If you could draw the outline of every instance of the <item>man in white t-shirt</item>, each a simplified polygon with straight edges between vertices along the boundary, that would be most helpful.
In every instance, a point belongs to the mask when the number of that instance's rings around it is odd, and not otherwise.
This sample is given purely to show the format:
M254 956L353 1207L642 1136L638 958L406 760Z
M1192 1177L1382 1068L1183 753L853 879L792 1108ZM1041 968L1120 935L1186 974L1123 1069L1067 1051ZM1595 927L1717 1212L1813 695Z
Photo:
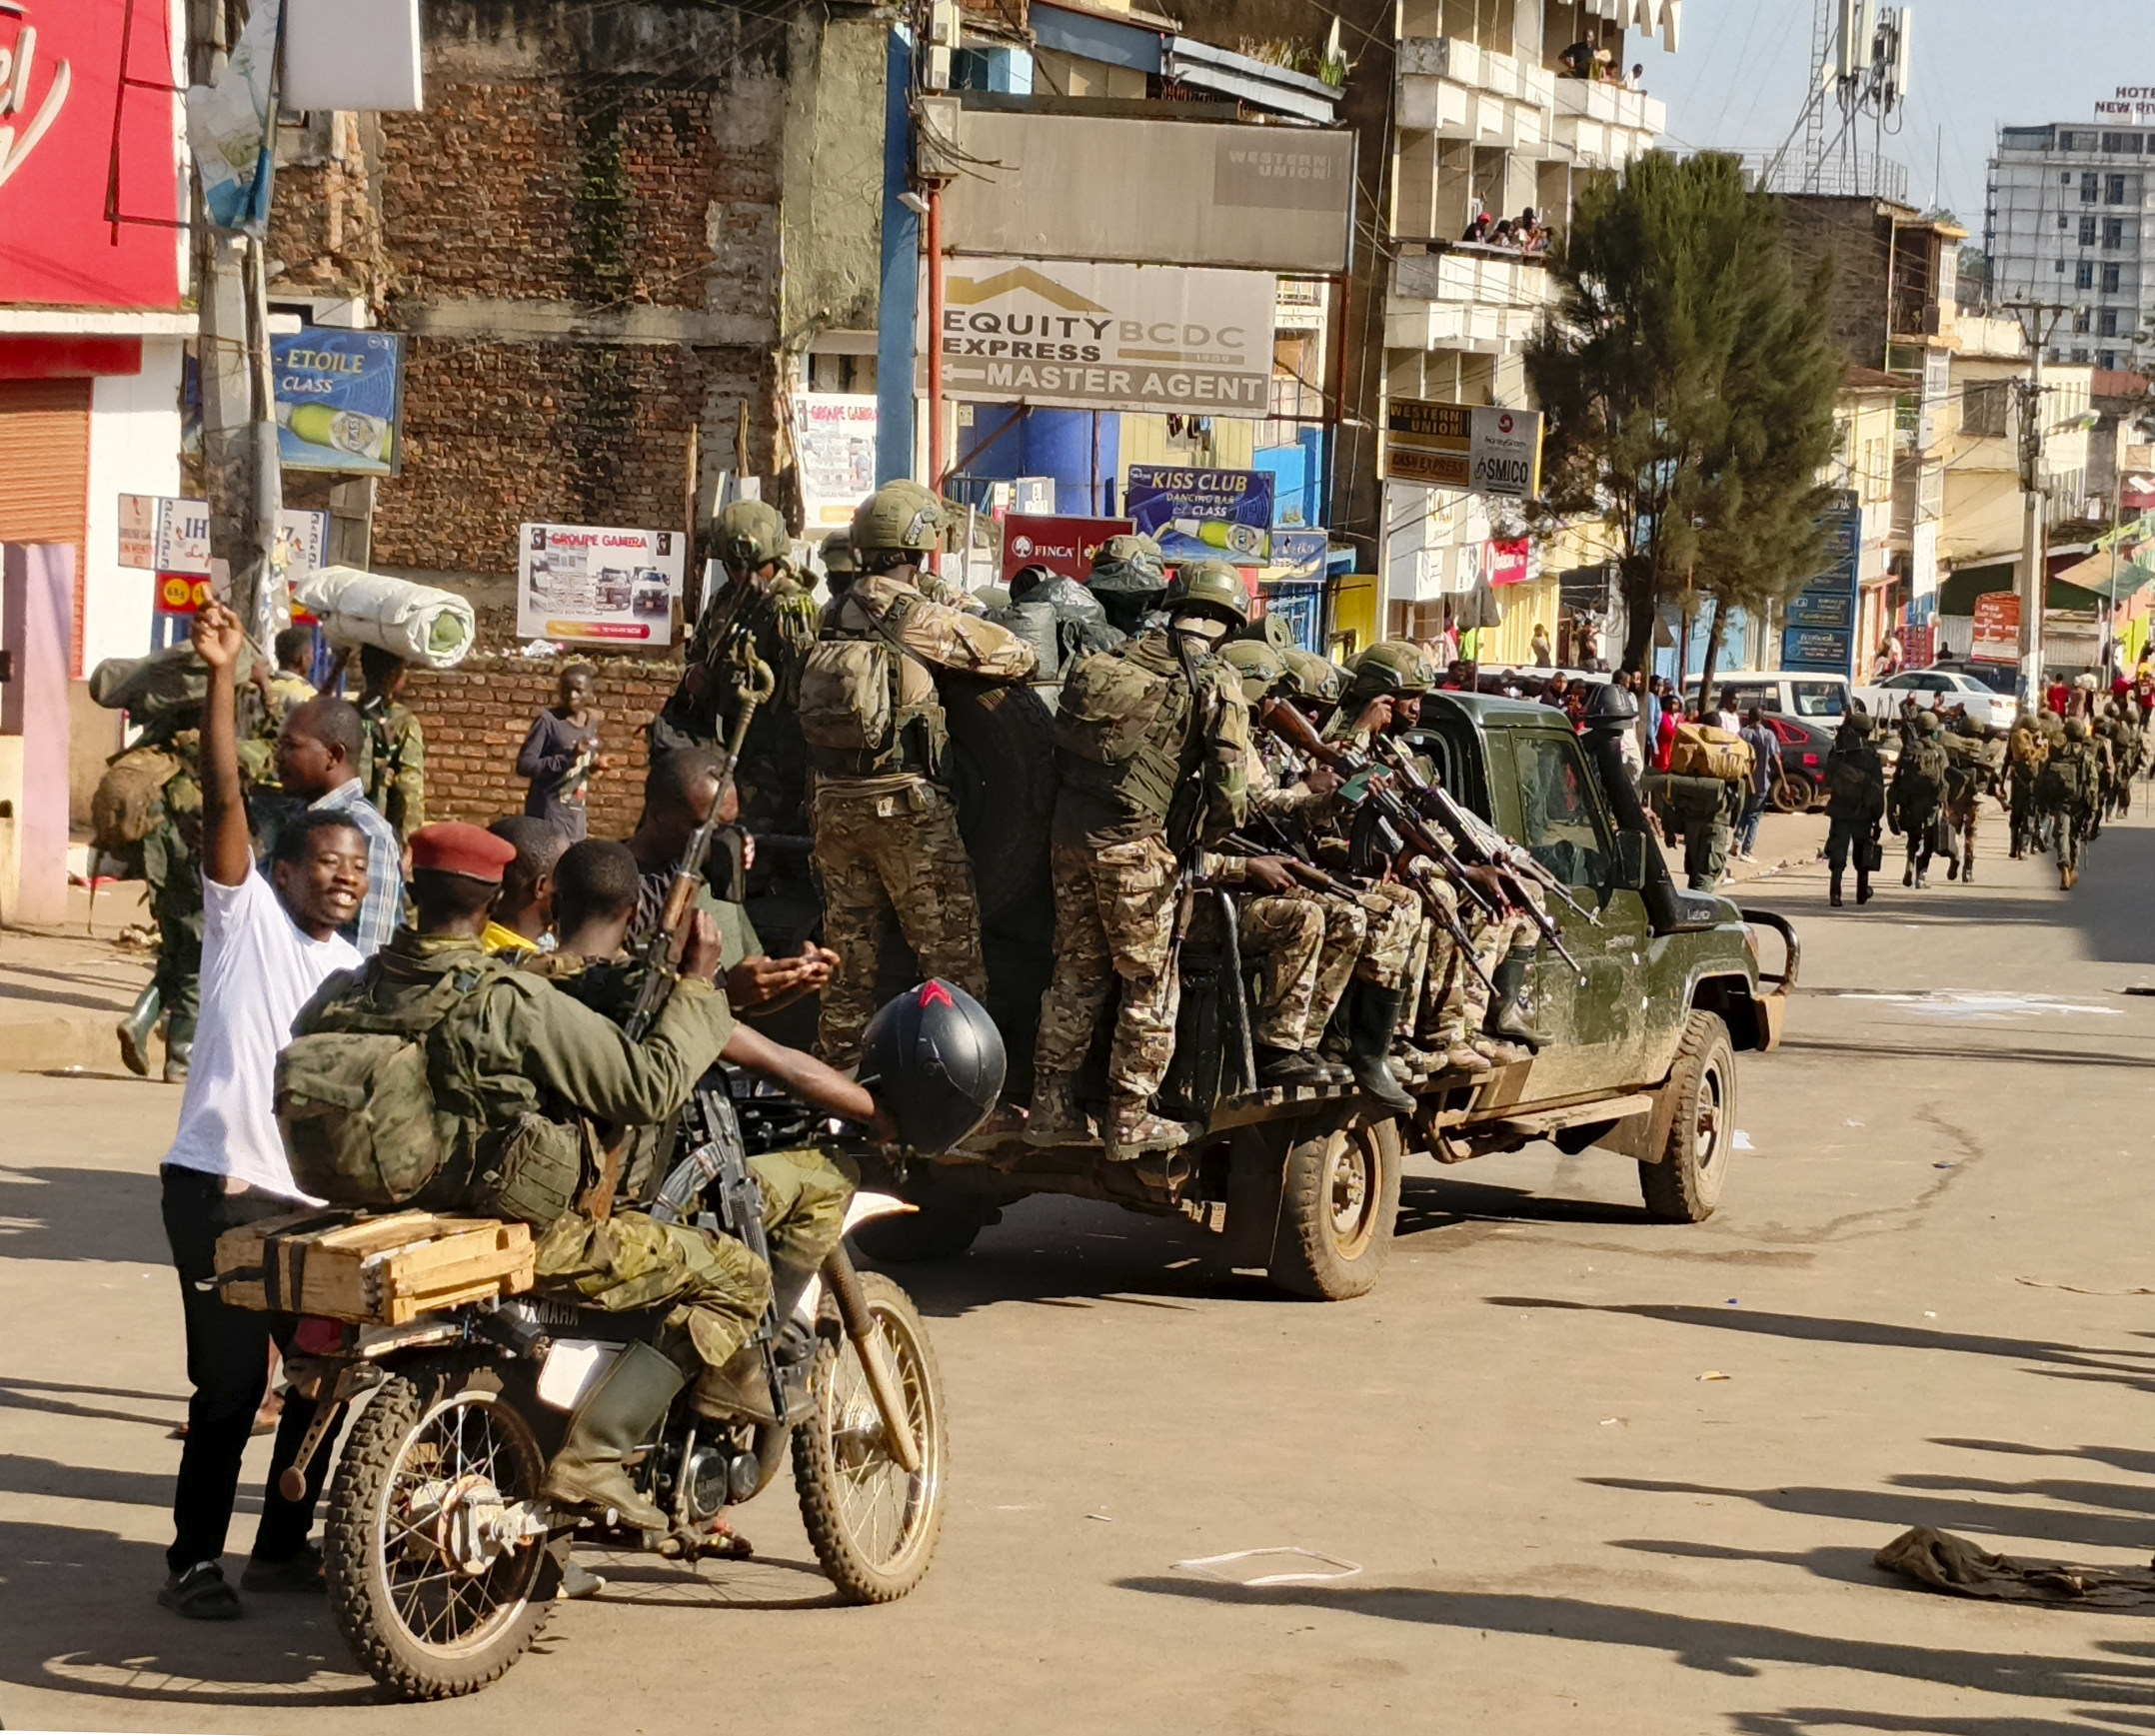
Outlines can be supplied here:
M201 733L205 914L201 1014L177 1132L161 1168L163 1218L181 1285L192 1396L174 1503L175 1537L159 1602L192 1619L230 1619L241 1607L220 1566L245 1447L266 1385L270 1340L286 1348L296 1323L291 1317L232 1307L199 1284L213 1274L215 1241L229 1228L311 1204L294 1183L272 1107L274 1066L298 1010L329 974L361 963L359 950L339 933L358 911L368 885L368 840L347 813L312 811L283 828L266 874L255 863L234 735L236 671L247 644L237 617L213 602L197 616L192 641L211 673ZM278 1490L279 1474L294 1461L317 1406L294 1393L283 1407L252 1557L240 1584L250 1591L320 1590L320 1558L307 1540L327 1454L318 1454L303 1500L287 1501Z

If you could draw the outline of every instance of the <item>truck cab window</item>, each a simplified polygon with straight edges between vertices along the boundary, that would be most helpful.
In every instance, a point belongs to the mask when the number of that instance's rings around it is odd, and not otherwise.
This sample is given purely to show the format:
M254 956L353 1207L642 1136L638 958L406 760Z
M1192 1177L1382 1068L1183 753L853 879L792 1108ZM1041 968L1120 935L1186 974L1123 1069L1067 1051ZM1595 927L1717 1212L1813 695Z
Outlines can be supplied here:
M1533 733L1514 737L1514 757L1525 846L1534 857L1568 886L1599 889L1608 883L1611 847L1589 772L1574 738Z

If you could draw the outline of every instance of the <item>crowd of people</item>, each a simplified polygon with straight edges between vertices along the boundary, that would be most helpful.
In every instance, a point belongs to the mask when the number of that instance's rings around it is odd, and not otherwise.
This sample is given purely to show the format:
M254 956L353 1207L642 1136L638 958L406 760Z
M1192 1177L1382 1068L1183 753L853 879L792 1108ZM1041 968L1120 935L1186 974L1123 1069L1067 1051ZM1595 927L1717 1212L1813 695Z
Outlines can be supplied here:
M1527 206L1515 217L1494 217L1476 201L1475 212L1460 236L1462 244L1513 252L1530 257L1538 257L1547 253L1553 234L1541 220L1535 207Z

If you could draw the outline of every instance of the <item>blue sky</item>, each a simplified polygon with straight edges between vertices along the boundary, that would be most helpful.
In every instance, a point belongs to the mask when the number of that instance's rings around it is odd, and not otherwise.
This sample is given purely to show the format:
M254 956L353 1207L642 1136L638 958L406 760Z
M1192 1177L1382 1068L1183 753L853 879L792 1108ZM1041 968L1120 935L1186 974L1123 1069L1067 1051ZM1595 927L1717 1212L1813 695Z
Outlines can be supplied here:
M1900 138L1887 139L1884 154L1906 164L1911 203L1928 206L1936 194L1980 240L1986 164L1998 125L2093 120L2093 104L2122 84L2155 85L2155 0L1913 0L1914 83ZM1669 141L1679 147L1771 151L1786 137L1803 105L1812 32L1813 0L1686 0L1680 53L1669 57L1655 45L1632 54L1645 68L1646 91L1667 104Z

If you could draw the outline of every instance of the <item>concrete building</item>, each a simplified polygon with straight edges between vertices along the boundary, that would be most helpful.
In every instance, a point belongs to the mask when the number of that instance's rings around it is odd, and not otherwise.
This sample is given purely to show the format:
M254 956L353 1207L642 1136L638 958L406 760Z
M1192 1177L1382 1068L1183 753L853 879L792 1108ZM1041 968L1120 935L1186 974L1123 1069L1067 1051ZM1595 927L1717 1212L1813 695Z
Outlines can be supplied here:
M2107 119L2096 123L2001 127L1989 171L1984 247L1991 264L1993 305L2028 301L2068 305L2047 349L2047 360L2115 371L2137 367L2146 359L2151 292L2155 292L2155 226L2148 221L2149 200L2155 193L2155 127ZM2133 108L2143 122L2155 117Z

